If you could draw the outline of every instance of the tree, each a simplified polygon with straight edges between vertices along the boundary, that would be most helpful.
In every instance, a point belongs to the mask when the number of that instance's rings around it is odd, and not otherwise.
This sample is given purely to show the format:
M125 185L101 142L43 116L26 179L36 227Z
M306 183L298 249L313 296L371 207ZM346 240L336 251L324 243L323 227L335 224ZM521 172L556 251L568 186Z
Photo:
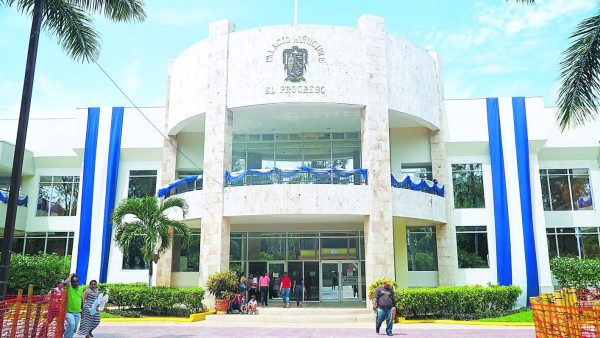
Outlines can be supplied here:
M561 84L557 100L558 110L556 116L557 121L563 131L568 128L583 125L587 122L595 120L598 116L597 103L600 97L600 3L598 14L581 21L569 38L573 40L570 46L563 52L564 58L560 64L561 68L560 80ZM534 4L536 0L514 0L519 3Z
M184 199L177 197L172 197L159 202L157 196L148 196L140 198L129 198L124 200L113 210L112 221L115 233L115 243L127 257L131 249L139 245L145 261L149 263L149 287L153 272L152 262L157 263L160 256L171 246L171 237L168 231L172 228L174 234L181 236L183 243L187 244L191 238L191 231L183 222L171 219L164 213L171 208L177 208L182 210L184 219L188 211L188 205Z
M0 261L0 300L5 298L7 290L11 251L16 218L18 194L20 187L28 123L37 56L39 37L42 25L50 34L58 37L59 42L67 53L76 60L92 62L99 57L99 35L93 27L91 14L102 14L112 21L143 21L146 15L143 9L143 0L0 0L0 5L9 7L16 5L19 11L32 15L32 23L29 41L23 88L11 177L11 183L4 230L4 240L2 246L2 255Z

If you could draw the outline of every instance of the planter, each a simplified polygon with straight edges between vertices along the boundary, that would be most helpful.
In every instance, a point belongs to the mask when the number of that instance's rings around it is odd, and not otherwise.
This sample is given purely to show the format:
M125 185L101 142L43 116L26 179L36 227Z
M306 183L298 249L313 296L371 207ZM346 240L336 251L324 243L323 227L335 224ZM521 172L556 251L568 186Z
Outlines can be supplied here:
M227 299L215 299L215 303L216 311L217 314L227 314L227 312L229 305L229 300Z

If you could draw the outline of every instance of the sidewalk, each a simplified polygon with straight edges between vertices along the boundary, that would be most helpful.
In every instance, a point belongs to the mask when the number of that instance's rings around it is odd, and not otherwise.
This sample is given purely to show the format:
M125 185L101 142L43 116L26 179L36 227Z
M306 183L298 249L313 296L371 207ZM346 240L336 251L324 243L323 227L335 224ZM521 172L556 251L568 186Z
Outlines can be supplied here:
M104 322L93 332L97 337L112 338L145 337L149 338L192 337L238 337L250 334L257 335L262 338L277 337L338 337L342 338L357 337L377 337L374 328L374 324L356 323L340 328L327 327L327 324L306 326L306 324L302 325L302 317L297 318L299 322L297 327L284 327L271 324L266 325L259 321L260 317L256 317L256 324L249 327L248 323L244 323L245 326L237 326L234 320L226 326L220 324L216 327L205 321L190 323L173 324L169 323L108 323ZM531 338L535 337L534 327L499 327L424 323L422 324L395 324L393 332L395 337L417 337L448 338L471 337L483 338L492 337ZM380 337L385 337L385 323L381 329Z

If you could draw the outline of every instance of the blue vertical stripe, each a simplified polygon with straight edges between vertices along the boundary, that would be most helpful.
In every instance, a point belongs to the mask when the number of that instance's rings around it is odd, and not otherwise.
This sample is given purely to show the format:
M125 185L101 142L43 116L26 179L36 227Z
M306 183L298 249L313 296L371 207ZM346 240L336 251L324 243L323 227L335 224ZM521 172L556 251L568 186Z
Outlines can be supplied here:
M526 116L525 99L522 97L512 97L512 103L514 120L516 152L517 158L518 173L521 207L521 212L523 231L525 260L527 283L527 301L531 297L539 295L539 282L537 266L537 259L535 243L532 210L531 184L530 179L531 175L530 170L529 154L527 120Z
M112 230L111 215L115 205L116 194L120 156L121 141L124 111L124 107L113 107L112 114L109 149L108 158L105 203L103 225L102 243L101 264L100 269L99 282L103 283L107 283L107 276L112 236Z
M88 114L86 136L84 155L83 172L81 195L81 205L79 235L76 272L80 279L80 285L86 284L90 252L92 214L96 156L98 135L100 111L100 108L88 108Z
M500 285L512 285L512 274L511 251L510 233L506 187L504 162L498 98L486 98L488 125L489 145L492 175L494 206L494 214L496 238L497 266L497 278Z

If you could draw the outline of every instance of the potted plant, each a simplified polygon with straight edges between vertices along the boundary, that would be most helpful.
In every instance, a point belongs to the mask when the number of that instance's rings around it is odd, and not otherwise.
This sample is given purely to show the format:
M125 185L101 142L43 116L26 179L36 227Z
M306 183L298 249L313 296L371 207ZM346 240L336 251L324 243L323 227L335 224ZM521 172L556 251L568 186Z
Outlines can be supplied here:
M233 271L228 270L224 272L218 272L210 275L206 283L206 288L209 292L211 294L215 296L215 305L217 314L226 314L229 306L229 297L235 290L238 284L238 279L237 274Z

